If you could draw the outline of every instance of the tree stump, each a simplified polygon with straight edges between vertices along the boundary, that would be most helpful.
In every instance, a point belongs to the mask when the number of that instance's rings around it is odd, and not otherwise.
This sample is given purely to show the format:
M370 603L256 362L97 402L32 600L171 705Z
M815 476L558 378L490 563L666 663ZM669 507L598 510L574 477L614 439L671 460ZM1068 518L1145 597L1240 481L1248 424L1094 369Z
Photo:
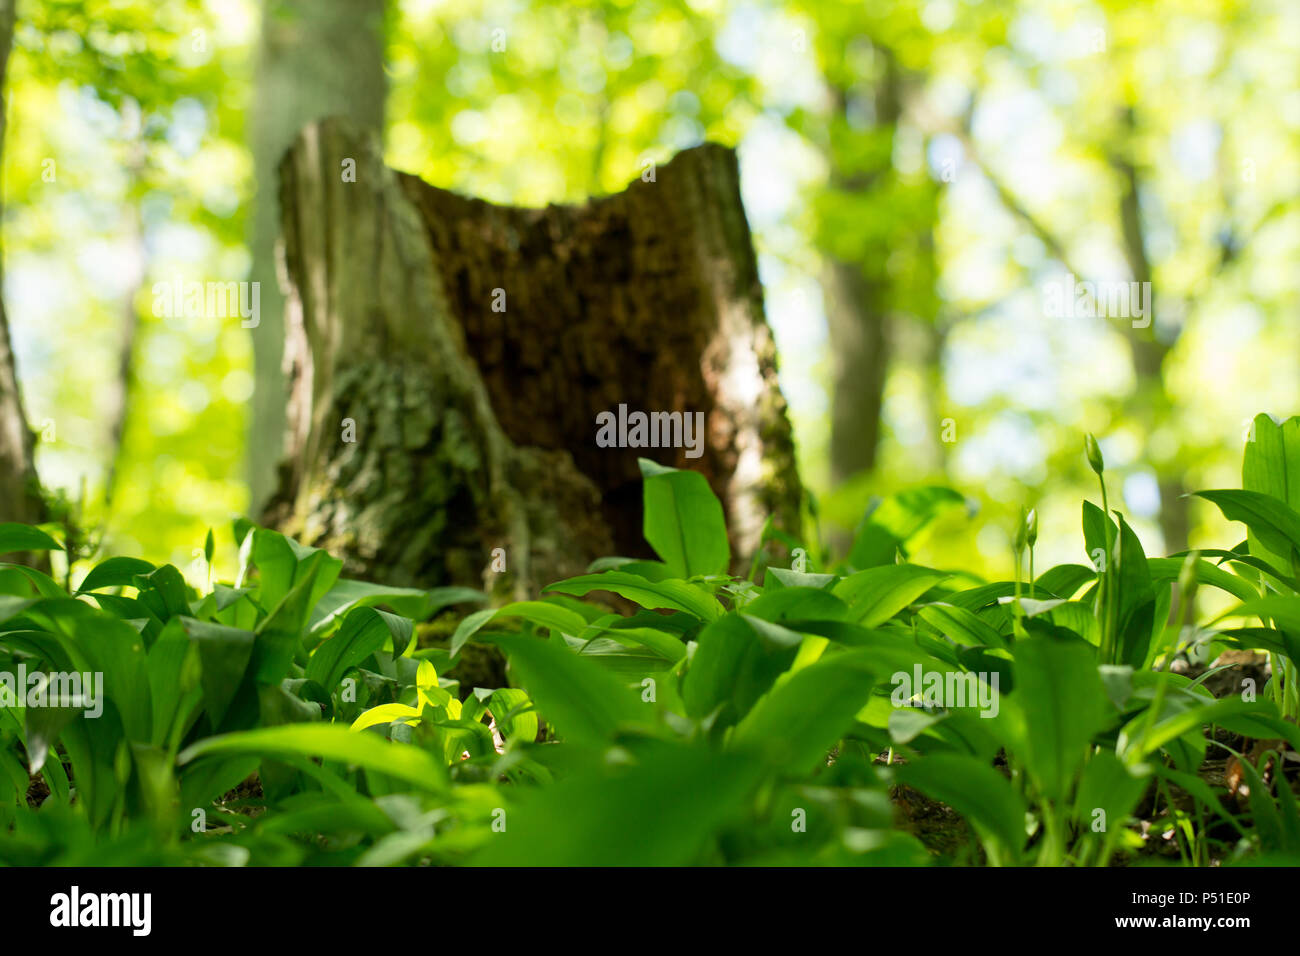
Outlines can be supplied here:
M650 556L643 540L638 456L702 472L724 504L737 568L755 553L768 515L784 530L796 532L801 494L773 339L766 321L733 151L712 144L686 151L619 194L577 205L514 209L456 195L385 167L376 142L333 118L306 127L281 162L288 430L279 488L263 520L346 559L346 573L398 585L475 584L522 597L604 555ZM703 448L600 446L597 416L620 411L700 413L704 426Z

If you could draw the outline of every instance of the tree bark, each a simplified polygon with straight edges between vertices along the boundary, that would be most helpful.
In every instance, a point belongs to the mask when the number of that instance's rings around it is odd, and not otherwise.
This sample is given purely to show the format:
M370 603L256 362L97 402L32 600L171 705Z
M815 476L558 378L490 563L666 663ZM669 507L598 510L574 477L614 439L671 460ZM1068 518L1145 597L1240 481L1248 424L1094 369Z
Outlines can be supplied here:
M264 0L255 102L251 115L251 139L257 195L252 218L252 280L259 283L260 322L253 330L255 387L249 435L247 468L252 511L260 508L275 489L276 467L283 450L287 380L282 366L284 337L283 304L277 279L275 245L280 231L277 167L297 132L307 123L332 115L345 115L362 128L381 135L387 86L384 70L384 0Z
M737 568L757 550L766 518L797 534L801 488L750 236L740 199L735 153L711 144L687 151L621 193L582 205L520 210L462 197L384 167L375 141L332 119L306 128L281 166L287 296L286 359L291 371L288 454L266 520L345 557L349 572L397 584L484 583L521 597L603 555L649 556L643 536L638 456L702 472L724 504ZM701 413L706 427L699 457L687 458L688 448L598 447L596 416L622 405L629 411ZM504 548L507 575L491 572L494 548ZM355 183L340 174L347 159L355 160Z
M23 407L5 308L0 299L0 522L21 522L34 523L44 520L45 514L34 464L34 435L28 426ZM14 32L14 0L0 0L0 96L5 88L8 60ZM0 101L0 157L3 153L6 120L2 101ZM0 555L0 560L12 560L14 555ZM0 253L0 276L2 276L2 253Z

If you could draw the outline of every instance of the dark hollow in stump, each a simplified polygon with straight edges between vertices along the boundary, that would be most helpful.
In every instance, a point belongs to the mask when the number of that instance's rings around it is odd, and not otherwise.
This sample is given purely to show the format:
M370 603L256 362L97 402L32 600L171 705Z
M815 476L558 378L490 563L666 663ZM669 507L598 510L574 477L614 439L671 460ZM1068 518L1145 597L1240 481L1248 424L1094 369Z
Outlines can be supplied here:
M377 143L333 118L305 128L281 163L289 424L280 487L263 520L346 559L346 573L397 585L474 584L521 597L603 555L650 556L643 540L638 456L703 473L724 504L737 568L757 551L764 521L795 532L801 494L785 401L777 385L777 361L740 196L736 154L715 144L689 150L620 193L578 206L514 209L460 196L384 167ZM630 411L703 413L705 440L697 458L686 448L598 447L597 415ZM493 552L500 547L506 574L493 574Z

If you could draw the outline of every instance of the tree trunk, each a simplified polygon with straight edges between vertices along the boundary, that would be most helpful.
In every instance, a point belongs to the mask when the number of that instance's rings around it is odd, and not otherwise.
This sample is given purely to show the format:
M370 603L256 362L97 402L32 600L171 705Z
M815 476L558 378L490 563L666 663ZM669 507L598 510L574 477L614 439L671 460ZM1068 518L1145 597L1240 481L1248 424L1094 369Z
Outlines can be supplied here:
M27 424L17 377L7 318L2 300L0 300L0 522L21 522L34 523L44 520L44 510L34 465L34 436ZM5 87L8 60L14 32L14 0L0 0L0 96ZM3 156L5 121L3 101L0 101L0 156ZM13 560L14 555L0 555L0 560Z
M277 279L275 248L280 226L277 171L281 158L303 125L330 115L345 115L362 128L381 135L387 86L384 71L384 0L264 0L255 102L251 115L251 137L257 194L252 223L252 280L259 283L259 324L253 329L255 390L249 434L247 467L252 511L260 508L274 490L276 468L283 450L286 379L282 366L284 337L283 302Z
M286 355L291 371L289 449L266 521L344 556L349 572L396 584L485 583L521 596L604 555L649 556L643 539L638 456L702 472L724 503L737 567L757 551L766 517L797 533L801 489L750 237L740 199L735 153L712 144L688 151L619 194L581 205L519 210L455 195L384 167L374 139L357 135L343 122L332 120L306 128L281 168L288 294ZM597 415L631 411L701 413L705 433L696 458L687 447L599 447ZM492 576L495 548L504 549L507 576ZM355 181L345 181L347 159L355 160Z
M118 345L118 357L115 381L107 403L106 417L109 445L104 481L104 504L110 509L115 500L118 479L124 463L126 433L136 378L136 350L140 324L137 299L145 283L149 268L149 255L140 208L136 203L128 203L123 208L124 230L129 240L132 258L132 281L122 301L122 324ZM141 136L138 113L132 126L132 134L135 138L129 147L129 159L125 167L130 186L128 194L132 194L139 187L145 166L147 149Z
M891 341L885 287L865 274L863 265L831 260L826 268L827 276L825 282L828 335L832 353L832 408L830 446L831 480L836 487L859 474L874 469L879 442L883 401L891 351Z
M890 250L888 243L873 243L865 256L850 262L828 255L825 286L828 335L832 351L832 406L830 448L831 480L836 485L875 468L881 428L881 414L891 355L891 328L892 298L886 263ZM832 192L853 195L877 191L884 196L893 177L892 145L902 106L902 79L896 59L887 47L877 46L884 62L881 75L869 90L877 128L891 148L878 150L865 165L856 154L849 162L833 144L828 151ZM848 123L852 90L831 86L837 122Z
M1137 131L1136 112L1131 106L1120 111L1121 145L1112 153L1111 160L1120 177L1119 214L1124 254L1134 281L1148 285L1151 290L1151 313L1148 328L1125 330L1133 358L1136 383L1128 402L1130 413L1143 424L1148 435L1173 422L1173 410L1165 386L1165 365L1173 345L1173 341L1162 341L1157 334L1155 314L1160 298L1148 252L1140 202L1141 185L1136 160L1132 158ZM1164 462L1158 464L1157 475L1160 498L1159 521L1166 555L1187 549L1190 526L1190 513L1184 476Z

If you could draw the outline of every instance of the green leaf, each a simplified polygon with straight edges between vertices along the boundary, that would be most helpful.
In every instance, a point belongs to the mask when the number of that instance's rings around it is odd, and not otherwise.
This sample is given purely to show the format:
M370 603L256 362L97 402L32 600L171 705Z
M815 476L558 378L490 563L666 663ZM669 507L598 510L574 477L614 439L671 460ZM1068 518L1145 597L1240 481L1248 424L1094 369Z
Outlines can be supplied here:
M1288 829L1279 812L1279 806L1269 791L1269 786L1263 780L1248 758L1238 762L1245 779L1252 819L1261 851L1300 851L1300 845L1288 845ZM1284 774L1281 786L1287 787Z
M152 701L151 743L160 748L171 743L176 721L182 714L182 701L193 689L193 664L187 673L186 662L198 642L192 642L183 626L184 619L175 619L165 627L148 652L146 663ZM197 670L201 687L202 662L200 658Z
M1294 508L1300 505L1300 417L1293 417L1282 423L1277 423L1267 414L1261 413L1252 420L1251 439L1246 442L1243 458L1242 488L1269 495L1286 503Z
M1293 549L1300 550L1300 515L1280 499L1258 492L1242 490L1213 490L1194 493L1214 503L1228 520L1243 522L1270 554L1258 555L1276 566L1287 567Z
M1160 721L1148 733L1133 740L1126 734L1120 737L1120 745L1130 749L1132 757L1139 758L1147 756L1166 744L1191 731L1199 732L1204 725L1218 724L1257 739L1277 737L1287 740L1294 749L1300 750L1300 728L1282 719L1271 701L1264 700L1250 701L1235 696L1184 709ZM1141 726L1136 720L1129 727ZM1145 720L1144 714L1137 720Z
M261 760L260 754L246 752L223 758L213 757L209 759L192 762L179 773L181 793L181 806L192 807L202 807L234 788L256 771Z
M564 640L569 648L578 655L595 662L617 674L629 679L641 680L647 676L664 673L672 669L673 662L660 654L643 646L629 646L609 638L597 638L585 640L565 636Z
M946 487L932 486L904 490L888 497L865 517L855 537L849 556L849 562L854 568L865 569L894 563L897 551L918 535L944 512L965 505L965 499L958 492Z
M92 827L97 829L106 822L114 806L122 798L117 778L130 771L129 751L118 750L123 742L118 724L112 720L92 719L78 716L59 736L72 765L72 778L75 782L76 800L85 807ZM119 765L119 754L125 761L125 766Z
M400 703L389 703L376 706L365 711L357 717L350 726L351 731L358 731L382 724L387 724L397 721L407 722L418 720L421 716L422 708Z
M609 557L594 560L587 567L587 573L597 573L610 570L618 570L639 576L651 581L660 581L677 576L663 561L639 560L622 557Z
M611 571L598 574L580 576L547 586L543 591L556 591L581 597L593 591L603 590L615 593L645 608L685 611L706 622L716 619L725 612L713 595L684 581L670 580L652 582L638 576L618 571Z
M305 672L308 679L314 681L331 693L337 688L348 670L356 666L376 652L391 638L395 656L402 654L409 644L413 631L413 623L408 619L367 607L356 607L347 613L338 632L321 644L308 662Z
M1225 612L1218 618L1258 617L1275 625L1279 630L1275 631L1276 643L1294 663L1300 663L1300 596L1276 596L1267 598L1255 598ZM1237 632L1241 640L1248 640L1250 635ZM1242 646L1253 646L1247 643Z
M686 654L686 647L678 636L655 628L640 627L607 626L592 624L583 633L584 638L599 634L626 646L638 646L649 648L658 657L671 663L679 662Z
M1016 592L1016 584L1010 580L982 585L947 595L945 600L953 605L974 613L996 604L1003 598L1013 596Z
M14 553L14 552L64 550L63 546L47 534L36 527L19 523L0 523L0 555Z
M1146 660L1155 625L1156 594L1152 586L1148 562L1139 540L1121 514L1117 515L1119 526L1119 560L1115 569L1118 588L1117 634L1120 640L1120 663L1140 668ZM1164 621L1158 622L1162 628Z
M1300 591L1300 581L1259 557L1246 553L1250 543L1244 541L1234 550L1202 548L1197 551L1204 558L1218 558L1222 559L1216 567L1222 568L1222 564L1236 564L1268 575L1283 583L1292 591ZM1253 588L1258 579L1258 575L1233 575L1233 577L1244 578ZM1182 552L1170 556L1171 559L1184 559L1189 552Z
M1195 565L1197 581L1219 588L1243 601L1249 601L1258 597L1258 591L1250 582L1205 560L1198 560ZM1153 584L1163 584L1177 580L1184 562L1184 558L1150 558L1147 562Z
M906 607L935 585L949 577L948 573L908 564L874 567L854 574L839 582L832 591L849 606L848 620L869 628L878 626Z
M1082 524L1085 541L1085 546L1089 560L1095 568L1099 552L1103 556L1107 567L1112 559L1112 545L1118 533L1116 525L1092 502L1084 500L1082 504Z
M50 753L65 730L82 717L82 709L72 707L44 706L46 707L28 707L25 711L25 729L26 747L30 773L35 774L42 770Z
M530 743L536 739L539 728L538 717L527 694L522 690L515 688L500 688L492 693L489 706L498 729L507 740L517 740Z
M0 595L0 625L21 614L29 607L35 604L37 599L7 595Z
M946 637L958 644L971 647L988 646L998 648L1007 648L1007 641L994 628L966 609L954 605L935 602L919 608L918 615L925 621Z
M143 638L135 628L78 599L65 597L41 601L27 610L27 616L56 638L79 672L103 673L103 695L118 711L126 736L133 741L147 742L150 736L151 706Z
M829 591L810 587L792 586L766 592L744 607L745 614L777 623L788 620L844 620L848 614L848 608L844 602Z
M1094 649L1082 642L1064 642L1045 637L1032 637L1016 644L1014 654L1015 693L1012 697L1025 719L1026 749L1022 759L1042 794L1049 799L1064 799L1068 794L1075 776L1087 755L1093 736L1106 726L1110 705L1096 665Z
M1009 855L1012 861L1019 856L1026 839L1024 802L1010 782L993 768L976 758L959 753L934 753L896 769L895 774L898 780L950 806L980 832L997 842Z
M111 557L97 565L87 574L77 591L78 595L105 587L134 586L134 577L151 574L156 568L151 562L129 557Z
M703 475L695 471L666 468L646 459L639 459L643 480L644 519L643 526L645 538L676 578L687 578L693 576L725 573L730 561L730 551L722 507Z
M682 695L688 715L702 719L722 705L727 705L717 720L721 726L731 725L745 715L753 705L792 664L802 639L790 631L790 639L783 642L766 641L750 621L733 612L706 626L698 636L696 648L683 682Z
M0 563L0 583L3 587L3 593L13 594L24 597L36 594L46 598L55 598L68 596L63 587L41 571L22 565L6 564Z
M1097 810L1104 811L1105 839L1108 843L1114 842L1121 827L1133 811L1146 789L1150 775L1135 775L1111 750L1101 749L1088 760L1081 777L1074 805L1074 820L1081 829L1090 830L1095 821L1094 814Z
M233 519L231 523L231 529L234 542L237 547L242 547L247 536L251 532L256 529L256 525L245 517L240 516Z
M172 565L167 564L145 574L137 576L133 583L138 590L137 600L148 608L153 617L164 623L174 617L190 615L190 610L187 586L180 571Z
M519 618L573 636L580 634L587 626L587 621L575 612L557 604L544 601L522 601L512 603L497 609L485 609L469 615L461 621L451 639L449 651L454 658L472 637L490 622L510 618Z
M0 749L0 781L8 785L0 793L5 805L13 805L25 800L31 782L28 769L24 767L15 754L7 749Z
M1269 415L1260 413L1252 422L1251 437L1245 444L1242 472L1242 490L1270 495L1295 511L1300 511L1300 418L1293 417L1282 423L1275 423ZM1252 527L1248 539L1250 552L1278 568L1287 569L1291 567L1291 551L1269 546Z
M1219 631L1215 638L1231 647L1242 649L1258 649L1290 658L1293 662L1300 661L1300 638L1271 628L1257 627L1242 628Z
M323 715L322 704L328 705L329 697L320 686L311 680L284 680L280 685L257 684L258 718L261 726L275 726L292 723L320 721Z
M795 673L758 702L736 729L731 742L737 748L749 747L763 754L766 760L793 774L806 773L826 757L829 751L854 723L854 718L867 702L877 678L877 666L870 651L851 650L817 662Z
M293 723L206 738L184 750L177 759L181 766L204 756L253 755L263 759L278 757L315 757L359 767L397 779L431 792L443 792L446 788L446 771L427 751L410 745L389 743L377 734L351 731L339 725L320 723Z
M658 745L651 749L632 767L598 767L537 792L530 801L507 811L504 830L492 836L485 850L472 861L476 866L679 866L699 862L711 836L730 821L740 818L747 798L758 784L762 766L751 756L716 752L700 747Z
M620 726L648 719L650 712L616 678L593 662L575 655L563 645L520 635L495 635L492 640L506 652L513 679L524 688L548 722L552 723L567 741L593 747L606 747Z
M1167 766L1162 762L1158 762L1153 765L1153 770L1156 776L1167 780L1194 797L1199 804L1210 811L1234 829L1240 837L1248 839L1250 835L1233 814L1225 810L1219 795L1203 780L1195 774L1182 772Z
M1042 573L1034 583L1035 594L1045 593L1064 599L1072 599L1082 586L1095 580L1097 575L1093 567L1075 564L1066 564L1053 567Z
M785 626L791 631L822 636L843 646L869 652L870 659L876 664L881 675L911 670L917 663L927 670L947 670L950 666L932 654L938 647L923 647L921 643L896 631L888 632L878 629L869 629L852 623L831 621L788 621Z
M305 546L277 532L257 527L252 533L252 559L260 575L260 603L267 608L276 607L294 588L310 576L313 582L307 594L300 601L305 609L303 618L333 586L342 566L341 560L332 557L322 550ZM302 630L301 624L293 630Z
M200 621L192 618L180 618L180 623L185 632L198 648L201 667L201 677L205 706L214 729L220 726L248 671L257 636L249 631Z
M251 665L255 680L264 684L279 684L286 676L295 656L301 648L304 629L311 609L319 599L321 591L321 575L337 574L337 568L323 552L316 552L296 567L291 588L256 629L257 636Z
M838 576L833 574L802 572L772 566L768 566L765 571L765 588L769 593L783 587L802 587L824 589L838 580Z
M309 629L312 634L321 634L328 630L338 619L356 607L386 605L396 614L418 621L426 620L445 607L461 603L483 603L488 598L482 591L461 587L444 587L429 589L399 588L339 578L313 607L309 620Z

